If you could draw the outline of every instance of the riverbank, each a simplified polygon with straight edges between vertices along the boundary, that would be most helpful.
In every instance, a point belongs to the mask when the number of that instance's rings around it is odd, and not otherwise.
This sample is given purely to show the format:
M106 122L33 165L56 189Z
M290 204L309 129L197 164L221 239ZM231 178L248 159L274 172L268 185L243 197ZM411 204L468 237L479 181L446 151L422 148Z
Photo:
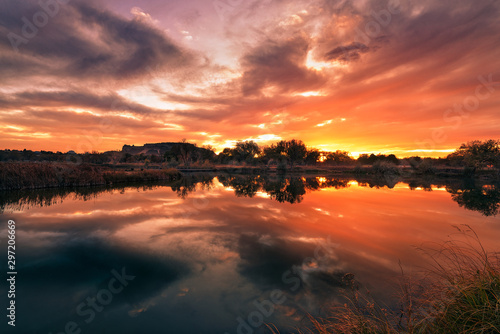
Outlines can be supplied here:
M123 170L113 170L108 168L93 165L83 164L79 165L67 163L46 163L20 162L6 163L0 163L0 190L33 189L71 187L82 187L110 185L119 183L142 182L167 180L171 181L181 179L182 175L177 169L147 170L133 170L129 171Z
M428 178L478 179L495 181L500 179L499 171L495 169L487 169L477 170L474 174L470 174L466 168L460 167L439 166L424 170L416 170L407 166L383 165L385 164L360 166L295 166L294 168L280 169L275 166L244 166L222 165L206 166L202 168L190 167L164 168L160 165L151 165L147 166L132 164L102 165L40 162L0 162L0 190L29 189L68 187L100 186L120 183L179 180L183 175L196 174L219 175L223 174L234 175L258 175L321 176L341 177L346 176L360 178L379 179L390 185L405 180Z
M475 231L468 225L457 226L458 233L452 235L451 239L439 245L419 249L429 257L429 265L419 277L412 277L405 274L403 270L400 279L395 282L394 291L398 290L399 303L398 309L392 309L374 299L370 290L357 281L355 275L350 273L343 276L344 294L343 303L338 303L328 308L324 317L309 317L310 324L304 332L322 334L346 333L351 334L367 334L372 333L397 334L401 333L412 334L430 333L435 334L462 333L468 334L477 333L500 333L500 258L497 252L486 251ZM279 332L270 327L270 333L278 334Z

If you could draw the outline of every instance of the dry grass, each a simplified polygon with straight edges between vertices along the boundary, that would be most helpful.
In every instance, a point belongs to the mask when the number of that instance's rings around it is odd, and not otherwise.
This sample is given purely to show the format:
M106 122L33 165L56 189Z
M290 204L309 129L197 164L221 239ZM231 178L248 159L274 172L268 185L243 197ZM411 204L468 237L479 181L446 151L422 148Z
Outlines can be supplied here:
M485 250L476 232L468 226L457 227L458 231L451 240L443 244L436 244L421 250L429 256L431 263L424 278L416 281L402 273L400 281L399 310L393 310L379 304L366 292L361 290L353 275L348 274L344 278L346 284L345 295L347 302L343 305L333 307L328 318L320 318L309 317L310 326L298 333L309 333L328 334L335 333L358 334L391 334L402 333L413 334L430 333L434 334L455 333L486 334L500 333L500 261L498 253L492 253ZM268 327L272 333L279 333L275 327Z
M123 171L121 172L105 171L99 167L86 164L79 165L66 163L43 163L21 162L19 163L0 163L0 190L29 189L67 187L77 187L103 185L116 183L170 180L180 179L181 175L176 169L127 172Z
M166 169L164 170L155 170L133 171L120 171L104 172L103 177L107 184L114 183L139 182L150 181L161 181L165 180L170 181L181 179L182 175L180 172L175 169Z

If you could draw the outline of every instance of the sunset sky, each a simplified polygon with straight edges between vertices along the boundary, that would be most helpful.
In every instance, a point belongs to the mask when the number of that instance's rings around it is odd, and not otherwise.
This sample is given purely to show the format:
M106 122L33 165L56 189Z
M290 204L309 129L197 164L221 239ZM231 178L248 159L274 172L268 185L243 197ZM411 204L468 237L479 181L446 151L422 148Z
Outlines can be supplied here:
M271 0L110 0L104 1L2 0L0 8L0 149L103 151L121 149L122 145L187 140L202 145L212 145L218 150L239 140L254 140L263 145L282 139L301 138L307 145L326 150L344 149L356 154L367 152L393 153L401 157L413 155L445 156L462 143L474 139L500 139L500 0L390 0L301 0L293 1Z

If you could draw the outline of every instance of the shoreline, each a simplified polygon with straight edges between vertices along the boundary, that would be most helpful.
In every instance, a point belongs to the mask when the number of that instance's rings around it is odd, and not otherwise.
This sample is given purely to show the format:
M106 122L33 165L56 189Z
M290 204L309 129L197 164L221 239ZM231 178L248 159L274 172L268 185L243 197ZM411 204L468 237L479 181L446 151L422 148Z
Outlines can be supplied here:
M283 170L276 167L217 165L211 167L165 168L157 165L145 166L125 164L121 165L107 165L60 163L32 162L0 162L0 191L32 189L108 186L113 184L134 183L145 183L153 181L172 181L179 180L187 175L198 174L292 176L336 176L342 178L347 177L375 179L384 179L388 184L415 179L456 179L467 180L496 181L500 180L500 172L495 169L477 170L474 175L466 175L466 168L462 167L436 166L431 171L419 172L407 166L395 166L385 169L381 169L371 165L359 166L297 166L292 169Z
M135 171L117 170L110 169L102 166L85 164L79 165L67 163L44 163L22 162L7 163L3 162L0 165L0 191L34 189L84 187L104 186L123 183L161 181L174 181L182 178L182 174L177 169L147 170L139 170Z

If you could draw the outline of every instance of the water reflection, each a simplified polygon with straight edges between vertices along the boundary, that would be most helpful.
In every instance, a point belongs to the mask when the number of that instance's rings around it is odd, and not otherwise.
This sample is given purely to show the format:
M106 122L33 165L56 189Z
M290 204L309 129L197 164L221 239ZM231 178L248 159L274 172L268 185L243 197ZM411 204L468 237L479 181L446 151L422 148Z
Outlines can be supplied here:
M496 216L500 209L500 184L496 182L483 183L470 179L446 179L426 178L410 179L404 180L399 177L395 178L358 176L354 177L323 177L311 176L307 177L295 176L286 176L236 175L223 175L193 174L175 182L140 185L131 185L108 188L97 187L93 188L59 189L28 190L5 192L0 192L0 214L7 206L9 210L19 211L34 206L47 206L59 203L66 199L77 199L86 201L116 190L124 192L126 188L131 187L143 191L150 190L160 187L169 187L176 193L178 197L184 200L197 189L209 190L213 187L215 178L229 189L232 189L237 197L246 197L251 198L259 194L265 194L270 198L281 203L301 203L308 192L329 188L338 189L348 188L353 181L359 186L379 189L384 188L392 189L401 184L412 190L432 191L436 189L444 189L451 194L452 200L465 209L479 212L485 216Z
M194 174L190 175L186 175L181 179L175 182L171 185L171 189L176 192L179 197L185 200L189 194L196 191L197 185L201 186L201 189L206 190L210 190L213 185L214 177L210 175L206 174Z
M410 246L427 241L441 241L450 231L450 224L470 223L485 239L485 246L497 245L499 231L497 186L453 180L416 179L395 183L361 177L296 177L224 175L217 176L192 175L178 182L108 188L56 189L3 193L0 198L3 211L0 220L14 219L17 223L19 272L18 291L20 333L60 333L69 320L77 321L84 333L237 333L238 318L247 319L256 309L255 304L269 299L273 291L280 290L286 299L265 322L277 324L281 333L290 333L307 314L320 314L323 306L338 299L343 276L350 272L377 296L390 300L393 293L386 284L399 274L398 260L414 269L425 264L423 257ZM89 325L76 313L77 305L107 286L112 268L119 271L123 268L136 277ZM0 295L6 295L6 286L0 284ZM5 262L0 262L0 271L6 272ZM4 223L0 228L0 235L6 235ZM260 327L253 333L269 333ZM450 197L460 204L466 203L461 209Z
M334 178L318 177L292 177L278 176L273 178L269 177L255 176L248 177L240 176L219 176L219 180L223 185L234 189L236 197L253 197L259 192L265 192L270 198L282 203L301 203L307 191L311 191L329 188L341 189L349 186L348 180L343 180Z
M469 186L460 188L451 186L446 189L451 195L453 200L458 203L460 207L470 210L481 212L485 216L495 216L498 214L500 206L500 189L498 184L477 185L473 184Z

